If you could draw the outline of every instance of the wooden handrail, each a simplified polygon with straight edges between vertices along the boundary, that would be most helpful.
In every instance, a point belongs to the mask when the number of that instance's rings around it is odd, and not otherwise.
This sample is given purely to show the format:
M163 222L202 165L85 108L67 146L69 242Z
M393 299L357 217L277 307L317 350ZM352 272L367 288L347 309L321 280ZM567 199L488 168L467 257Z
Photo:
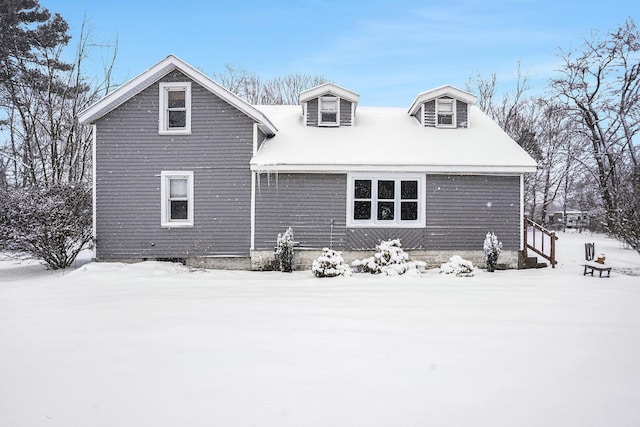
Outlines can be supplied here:
M556 257L555 242L558 238L553 230L551 231L525 217L524 228L525 256L527 256L527 251L530 250L548 260L554 269L557 262ZM529 228L532 228L532 244L529 243ZM548 254L545 250L545 241L548 241L549 247ZM537 232L541 233L540 243L538 239ZM538 247L539 242L541 247Z

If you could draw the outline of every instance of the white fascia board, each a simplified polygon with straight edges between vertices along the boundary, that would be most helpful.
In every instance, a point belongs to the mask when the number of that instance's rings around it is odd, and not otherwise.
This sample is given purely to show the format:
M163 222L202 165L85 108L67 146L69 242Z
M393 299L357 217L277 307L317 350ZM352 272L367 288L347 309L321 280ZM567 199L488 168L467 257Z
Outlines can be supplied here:
M299 98L300 104L316 98L330 93L341 98L357 104L359 100L359 94L356 93L332 83L326 83L304 91L300 93Z
M404 173L405 172L437 173L458 174L519 174L536 172L537 168L529 166L482 166L466 165L454 166L426 165L384 165L362 164L353 165L339 164L330 165L316 164L259 165L255 163L251 163L251 170L258 173L265 172L308 173L334 173L367 172L371 171Z
M78 116L80 123L90 123L116 108L176 68L191 79L256 121L263 132L269 135L275 135L277 129L264 114L228 90L185 62L173 55L169 55L168 57L123 85L90 107L82 111Z

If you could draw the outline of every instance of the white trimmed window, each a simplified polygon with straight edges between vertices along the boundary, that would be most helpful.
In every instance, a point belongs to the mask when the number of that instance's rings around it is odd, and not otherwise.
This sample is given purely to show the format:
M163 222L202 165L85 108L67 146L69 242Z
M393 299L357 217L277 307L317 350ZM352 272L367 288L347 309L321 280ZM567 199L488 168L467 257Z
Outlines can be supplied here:
M436 127L452 128L456 127L456 105L454 99L436 99L436 115L437 119L436 123Z
M423 227L425 223L425 188L423 175L381 176L374 177L362 174L351 174L348 181L348 193L347 226L356 227Z
M335 97L319 97L319 106L318 110L319 114L318 122L319 126L339 126L340 122L340 105L339 98Z
M159 85L160 89L159 128L159 134L191 134L191 82L161 82Z
M166 227L191 227L194 225L193 214L193 171L163 171L161 174L161 226Z

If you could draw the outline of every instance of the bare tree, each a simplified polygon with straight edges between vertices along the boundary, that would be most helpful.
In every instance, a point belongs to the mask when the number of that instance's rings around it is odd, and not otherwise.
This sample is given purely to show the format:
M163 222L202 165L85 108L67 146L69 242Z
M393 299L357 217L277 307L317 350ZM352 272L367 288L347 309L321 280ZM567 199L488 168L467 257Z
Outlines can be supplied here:
M633 20L629 20L602 38L596 31L584 42L580 51L561 52L563 63L560 77L552 81L551 87L559 99L566 104L568 112L576 122L582 136L589 144L589 150L593 167L591 171L597 183L605 214L605 220L608 230L624 239L628 228L627 219L622 216L620 208L625 199L621 199L621 186L638 172L637 154L633 142L640 129L640 34ZM640 249L639 242L630 242L636 249Z
M2 63L5 74L12 72L14 77L5 79L1 82L2 103L1 108L7 139L0 143L1 170L0 183L5 187L47 186L68 183L88 182L91 178L91 144L90 129L78 125L77 114L108 91L111 84L109 69L105 69L105 78L98 83L87 81L83 73L83 66L90 49L95 46L90 43L90 30L83 24L73 63L63 62L63 56L67 48L66 23L56 14L55 18L42 21L44 35L33 38L32 43L26 47L26 52L6 51ZM21 31L13 31L14 35L29 39L31 33L26 22L15 22ZM40 10L36 3L27 1L19 7L32 7L36 10ZM50 14L42 12L41 18L46 18ZM47 43L40 42L48 35ZM21 17L19 9L13 13ZM54 36L50 35L54 28Z
M328 80L322 76L302 74L292 74L282 77L278 77L266 80L262 79L254 73L249 72L243 68L237 68L226 64L225 71L214 75L214 79L223 86L249 103L255 105L293 105L298 104L298 99L299 93L305 90L321 84Z

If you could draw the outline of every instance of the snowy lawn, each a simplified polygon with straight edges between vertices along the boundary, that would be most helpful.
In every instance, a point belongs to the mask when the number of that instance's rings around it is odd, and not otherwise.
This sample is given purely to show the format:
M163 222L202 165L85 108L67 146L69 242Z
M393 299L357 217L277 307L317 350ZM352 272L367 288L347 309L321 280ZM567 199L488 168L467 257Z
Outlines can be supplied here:
M446 276L430 271L420 277L385 277L358 275L349 278L317 279L310 272L274 273L190 270L178 265L150 262L133 265L89 263L73 271L51 272L36 263L3 258L0 266L0 427L65 426L640 426L640 276L640 256L613 240L586 234L560 234L558 269L482 272L469 279ZM613 267L611 279L582 276L583 243L595 240L597 253L604 252Z

